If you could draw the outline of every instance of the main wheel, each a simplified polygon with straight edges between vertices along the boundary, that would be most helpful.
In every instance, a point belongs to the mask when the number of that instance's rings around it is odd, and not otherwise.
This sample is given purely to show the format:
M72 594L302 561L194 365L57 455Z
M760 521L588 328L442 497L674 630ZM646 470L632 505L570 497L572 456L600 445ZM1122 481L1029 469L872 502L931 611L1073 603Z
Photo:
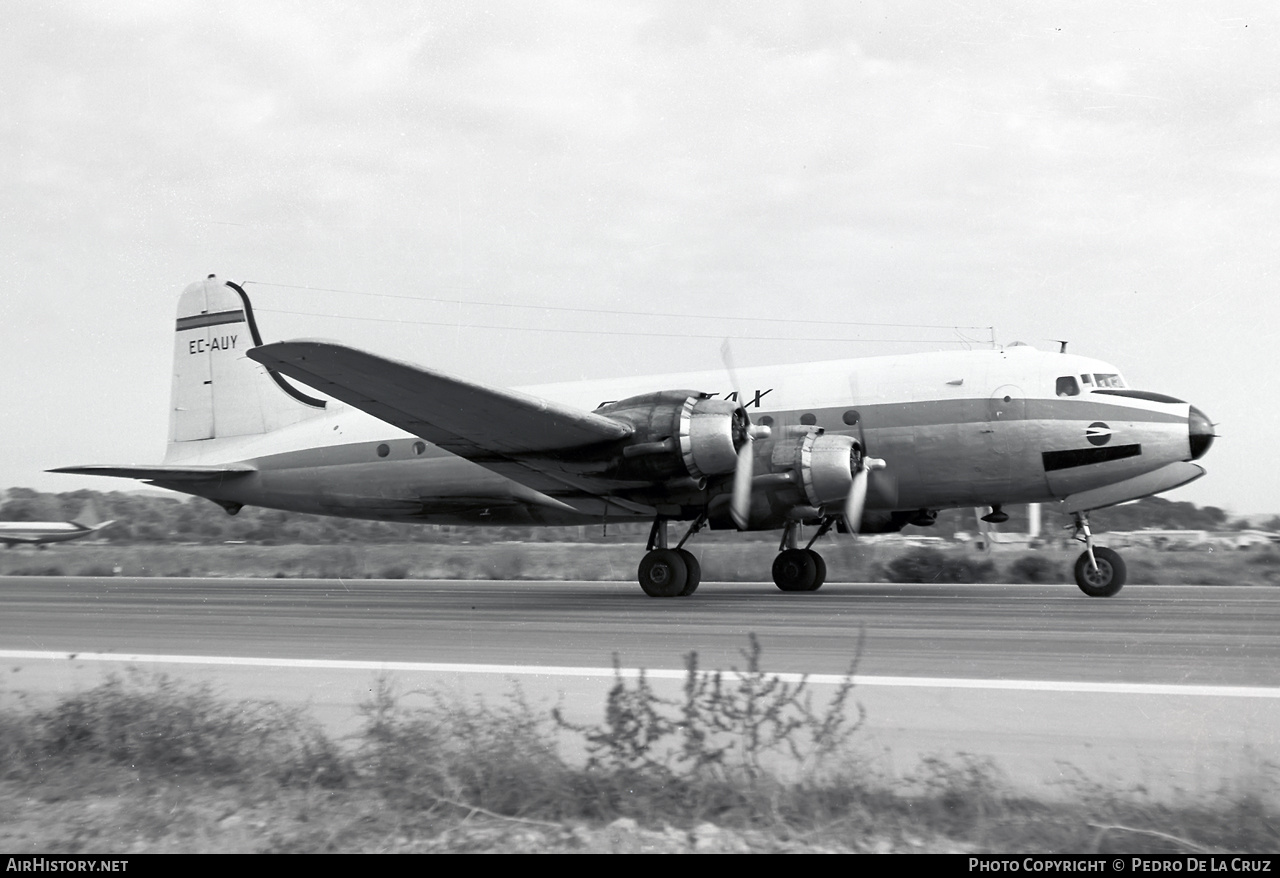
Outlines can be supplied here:
M781 552L774 561L772 568L773 579L779 589L788 592L801 592L814 590L818 582L818 567L814 559L815 553L801 549L788 549Z
M687 576L684 589L680 592L680 596L687 596L693 594L700 584L701 574L700 564L698 560L690 551L682 549L675 550L686 563Z
M646 594L652 597L673 597L681 595L687 585L688 569L685 560L679 552L669 549L656 549L647 553L640 563L638 570L639 583Z
M814 583L809 590L814 591L818 590L824 584L827 573L827 566L822 556L814 550L806 550L815 562L816 571L816 575Z
M1105 547L1095 547L1093 553L1098 568L1094 570L1087 551L1081 554L1074 565L1074 575L1079 588L1089 597L1110 597L1119 592L1126 582L1127 570L1125 563L1118 553Z

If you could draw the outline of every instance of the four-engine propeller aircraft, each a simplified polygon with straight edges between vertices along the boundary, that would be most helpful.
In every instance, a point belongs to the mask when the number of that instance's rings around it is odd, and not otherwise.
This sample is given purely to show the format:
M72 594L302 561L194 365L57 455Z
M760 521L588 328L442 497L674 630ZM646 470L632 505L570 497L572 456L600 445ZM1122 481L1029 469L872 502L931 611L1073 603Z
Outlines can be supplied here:
M814 591L824 583L825 564L812 545L830 530L883 533L932 522L942 508L985 506L991 521L1004 521L1003 505L1057 501L1072 518L1085 549L1074 566L1078 586L1089 596L1112 596L1123 586L1127 571L1118 553L1095 545L1087 523L1089 511L1176 488L1204 474L1197 461L1213 444L1213 425L1199 409L1175 398L1128 387L1117 369L1098 360L1015 345L1002 350L931 353L742 369L727 393L723 373L616 379L505 391L326 341L263 343L248 296L239 285L210 277L185 289L179 302L168 450L160 466L68 466L56 472L128 477L210 499L233 514L245 505L390 521L465 524L567 525L642 520L653 524L637 577L647 595L669 597L692 594L700 580L699 562L684 546L702 527L782 530L772 578L783 591ZM668 536L668 522L689 522L678 542ZM315 398L288 380L294 379L333 399Z
M102 521L97 509L92 502L87 502L74 518L68 521L26 521L0 522L0 541L10 548L16 545L35 545L43 549L48 543L68 541L87 537L102 530L114 522L114 520Z

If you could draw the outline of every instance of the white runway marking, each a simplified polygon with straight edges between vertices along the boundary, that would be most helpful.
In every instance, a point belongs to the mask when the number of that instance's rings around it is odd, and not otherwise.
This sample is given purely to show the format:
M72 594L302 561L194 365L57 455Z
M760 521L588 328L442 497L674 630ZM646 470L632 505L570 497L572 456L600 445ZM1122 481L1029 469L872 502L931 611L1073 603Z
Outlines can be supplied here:
M106 653L75 653L44 651L0 650L0 659L100 662L132 664L164 664L357 670L380 672L398 671L449 674L480 674L551 677L614 677L615 668L602 668L336 660ZM1280 699L1280 687L1262 687L1090 682L875 676L854 675L853 681L857 686L1004 690L1023 691ZM839 685L845 679L843 675L821 674L765 673L769 676L792 684L805 679L810 683ZM685 670L643 669L644 674L648 679L685 679ZM622 668L619 672L624 678L638 678L642 669ZM741 675L723 670L726 679L736 679ZM704 668L701 673L715 673Z

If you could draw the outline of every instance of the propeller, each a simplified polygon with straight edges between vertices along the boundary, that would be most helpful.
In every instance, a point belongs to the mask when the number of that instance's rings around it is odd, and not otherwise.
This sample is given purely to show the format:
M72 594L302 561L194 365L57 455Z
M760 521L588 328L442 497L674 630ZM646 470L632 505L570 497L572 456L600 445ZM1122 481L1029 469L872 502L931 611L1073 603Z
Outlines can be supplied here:
M754 439L750 427L747 427L745 440L739 449L735 469L730 508L731 517L740 530L746 529L749 515L753 474L754 450Z
M866 453L865 435L861 417L859 415L857 423L859 435L858 442L859 451L857 458L849 493L846 498L843 513L847 530L852 534L858 534L866 498L870 471L884 469L887 464L883 459L869 457Z
M848 530L855 535L859 532L860 525L867 492L867 485L870 471L885 468L886 463L883 459L873 458L862 455L854 472L851 487L845 503L844 512L845 523Z
M731 496L730 515L735 524L741 531L747 528L750 510L754 460L754 441L757 437L766 439L770 434L769 427L753 425L742 401L741 388L733 360L729 341L726 337L721 347L722 361L729 376L732 388L739 405L738 411L741 417L744 439L738 450Z

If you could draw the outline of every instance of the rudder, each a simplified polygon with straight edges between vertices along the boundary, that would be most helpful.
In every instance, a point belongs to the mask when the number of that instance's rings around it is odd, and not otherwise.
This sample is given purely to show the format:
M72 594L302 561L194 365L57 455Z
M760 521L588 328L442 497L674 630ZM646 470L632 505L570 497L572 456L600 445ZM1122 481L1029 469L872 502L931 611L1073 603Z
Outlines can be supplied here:
M169 439L171 450L174 444L265 433L311 418L323 412L327 404L304 393L280 376L248 358L245 351L262 343L248 296L239 285L211 276L186 288L180 297L176 324Z

